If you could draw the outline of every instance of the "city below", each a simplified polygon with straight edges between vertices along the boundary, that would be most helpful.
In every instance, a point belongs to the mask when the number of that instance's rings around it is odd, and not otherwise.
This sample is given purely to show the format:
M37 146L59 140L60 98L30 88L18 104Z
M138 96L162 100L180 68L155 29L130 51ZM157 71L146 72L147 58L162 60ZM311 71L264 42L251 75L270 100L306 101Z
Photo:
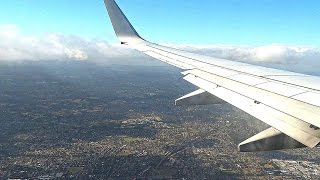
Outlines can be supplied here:
M24 62L17 63L0 63L0 179L318 179L320 175L320 152L318 148L254 153L238 153L237 148L238 143L269 127L258 120L228 104L219 105L178 107L174 105L174 100L197 89L183 80L179 70L168 66L158 66L150 67L127 65L99 65L88 62L73 62L55 61Z

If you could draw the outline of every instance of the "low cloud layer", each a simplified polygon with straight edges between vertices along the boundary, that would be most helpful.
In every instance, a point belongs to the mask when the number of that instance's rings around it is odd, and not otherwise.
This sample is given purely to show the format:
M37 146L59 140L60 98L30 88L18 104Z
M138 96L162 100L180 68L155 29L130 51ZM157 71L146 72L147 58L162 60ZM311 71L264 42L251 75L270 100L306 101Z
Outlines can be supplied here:
M320 75L319 68L320 70L320 49L315 47L293 46L289 46L274 44L271 45L255 47L235 46L217 45L199 46L179 46L176 48L181 48L186 50L211 56L227 59L244 62L275 68L298 72L302 73L315 74Z
M0 60L7 61L11 61L32 60L36 61L41 60L74 60L78 61L87 60L106 60L114 58L129 56L136 56L137 53L135 53L131 50L125 50L117 46L111 45L104 41L98 40L87 40L79 37L73 36L65 36L60 34L52 33L46 35L41 37L31 36L24 35L17 26L13 25L2 25L0 28Z
M235 46L218 45L216 46L212 45L204 46L177 46L177 48L181 48L190 51L204 54L217 57L235 60L240 61L259 62L263 62L279 64L294 64L298 63L302 61L315 62L320 62L320 49L312 47L293 46L289 46L273 44L271 45L255 47Z
M89 40L74 36L69 36L53 33L48 34L41 37L24 35L18 27L14 25L0 25L0 61L12 61L31 60L35 61L44 60L64 60L81 61L85 60L102 61L106 62L116 59L128 59L132 58L137 59L143 59L148 60L145 56L133 50L124 48L116 45L110 45L108 42L100 40ZM282 67L283 70L290 66L289 70L304 72L307 70L316 71L320 68L320 49L313 47L289 46L273 44L271 45L256 47L217 45L205 45L201 46L197 45L180 45L175 47L194 52L217 57L263 65L274 67Z

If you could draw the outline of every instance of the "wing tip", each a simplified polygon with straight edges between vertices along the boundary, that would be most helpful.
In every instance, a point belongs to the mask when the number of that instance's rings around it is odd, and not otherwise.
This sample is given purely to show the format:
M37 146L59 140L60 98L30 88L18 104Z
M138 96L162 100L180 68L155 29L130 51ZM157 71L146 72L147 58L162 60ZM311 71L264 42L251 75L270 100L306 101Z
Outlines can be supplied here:
M105 5L108 12L109 17L111 21L115 32L117 36L121 42L121 44L138 43L144 42L144 39L140 37L140 36L136 31L132 25L123 12L118 5L114 0L104 0Z

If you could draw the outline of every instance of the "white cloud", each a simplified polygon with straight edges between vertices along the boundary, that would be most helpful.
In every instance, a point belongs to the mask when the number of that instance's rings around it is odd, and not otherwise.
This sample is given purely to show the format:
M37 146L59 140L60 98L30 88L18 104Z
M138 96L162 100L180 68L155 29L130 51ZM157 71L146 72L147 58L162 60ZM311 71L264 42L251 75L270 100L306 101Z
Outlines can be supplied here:
M255 47L239 46L217 45L186 45L176 46L177 48L184 49L190 51L204 54L212 56L234 60L240 61L261 62L278 63L282 63L286 64L289 63L297 63L303 60L314 60L320 57L320 49L312 47L294 46L290 46L273 44L271 45Z
M123 46L111 45L105 41L97 40L87 40L83 38L74 36L67 36L55 33L51 33L41 37L24 35L20 29L14 25L0 25L0 60L9 61L34 60L34 61L41 60L91 60L103 62L108 62L125 61L125 63L150 64L156 64L156 61L149 62L150 59L140 53L130 49L124 49ZM175 46L178 48L211 56L240 61L278 68L294 71L302 72L317 73L320 68L320 52L319 48L312 47L292 46L273 44L271 45L255 47L241 46L217 45L181 45Z
M103 60L107 61L116 58L124 57L129 55L131 56L137 56L137 53L133 52L133 50L120 48L119 46L110 45L106 41L94 40L86 40L86 39L74 36L65 36L60 34L52 33L46 35L41 37L33 36L27 36L22 33L17 26L13 25L0 25L0 60L7 61L36 60Z
M319 68L320 70L320 49L315 47L295 46L289 46L283 45L273 44L271 45L255 47L239 46L217 45L184 45L176 46L176 48L185 49L185 50L203 54L216 57L255 64L270 67L288 70L302 73L315 74L320 75Z
M0 28L0 36L7 37L7 38L14 37L19 33L19 29L14 25L12 24L8 24L6 25L1 25Z

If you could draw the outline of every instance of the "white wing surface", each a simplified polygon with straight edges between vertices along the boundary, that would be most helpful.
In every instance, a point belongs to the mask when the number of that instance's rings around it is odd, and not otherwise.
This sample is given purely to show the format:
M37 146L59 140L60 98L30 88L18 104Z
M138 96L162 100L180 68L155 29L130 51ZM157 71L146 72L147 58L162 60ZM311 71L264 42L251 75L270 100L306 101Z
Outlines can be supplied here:
M187 105L214 104L227 102L231 104L271 126L271 128L256 135L250 138L239 145L239 152L275 150L308 147L312 148L316 146L320 143L320 78L312 76L263 67L191 53L151 43L141 38L114 0L104 0L115 31L122 44L127 45L157 59L182 69L185 80L199 87L200 89L176 100L176 105Z

